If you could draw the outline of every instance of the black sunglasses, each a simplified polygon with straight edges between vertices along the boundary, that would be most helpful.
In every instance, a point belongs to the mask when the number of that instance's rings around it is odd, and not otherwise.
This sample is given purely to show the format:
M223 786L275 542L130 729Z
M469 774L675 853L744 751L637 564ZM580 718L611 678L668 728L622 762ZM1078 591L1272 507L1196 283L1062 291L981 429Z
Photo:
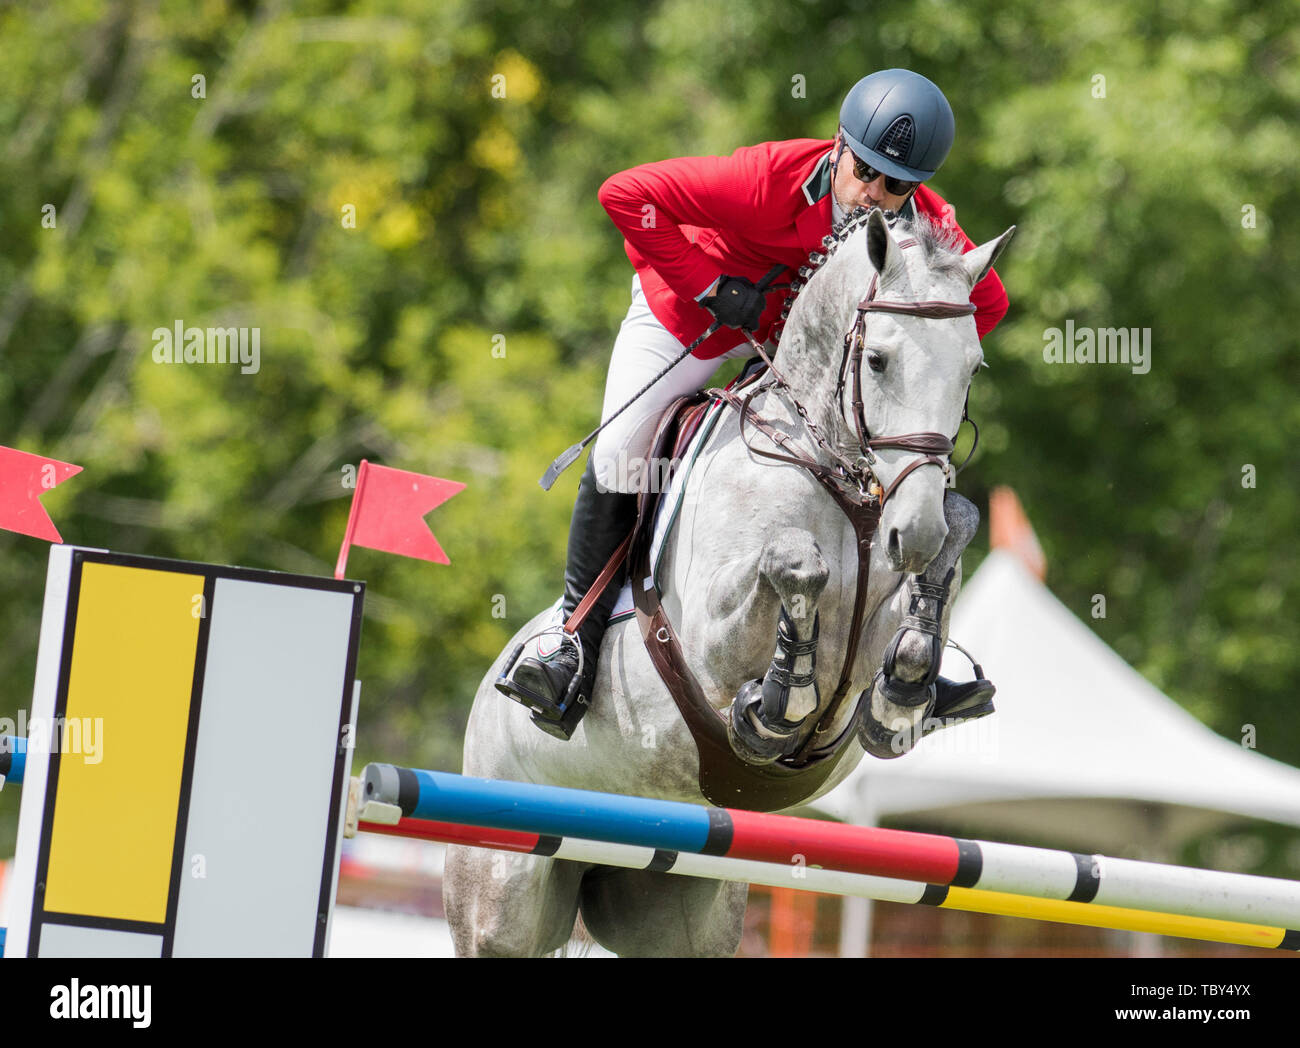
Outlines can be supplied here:
M851 152L854 163L854 174L861 181L865 183L871 183L883 174L871 166ZM891 194L899 196L905 196L913 191L920 183L916 181L904 181L885 175L885 188Z

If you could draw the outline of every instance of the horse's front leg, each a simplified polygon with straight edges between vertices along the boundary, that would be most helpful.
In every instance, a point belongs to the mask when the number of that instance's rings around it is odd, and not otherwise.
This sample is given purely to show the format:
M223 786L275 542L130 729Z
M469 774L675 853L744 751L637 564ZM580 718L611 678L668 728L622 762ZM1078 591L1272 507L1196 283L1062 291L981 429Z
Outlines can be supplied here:
M980 517L976 506L963 496L949 489L943 505L948 532L940 551L922 574L913 576L899 589L892 612L899 620L896 633L885 651L881 668L864 697L858 735L866 751L880 758L893 758L909 751L921 737L934 728L977 715L983 702L991 712L991 685L985 693L972 684L958 697L963 714L950 716L954 710L936 708L936 687L952 604L961 583L961 554L975 534Z
M763 678L748 681L738 690L731 707L728 724L729 741L738 756L751 763L770 763L794 751L800 727L819 709L820 697L816 682L816 654L819 626L817 605L829 578L829 569L812 534L800 528L782 528L767 539L759 556L757 589L774 595L778 608L775 652ZM770 612L770 600L752 602L749 610Z

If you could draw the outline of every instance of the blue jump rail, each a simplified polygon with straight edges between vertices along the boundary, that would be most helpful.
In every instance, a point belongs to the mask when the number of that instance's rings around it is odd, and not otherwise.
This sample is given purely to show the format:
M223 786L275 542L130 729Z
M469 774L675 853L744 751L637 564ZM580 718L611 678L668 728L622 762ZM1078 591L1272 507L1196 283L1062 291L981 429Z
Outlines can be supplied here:
M0 736L0 775L7 784L22 784L24 775L27 747L27 740L21 737L13 736Z

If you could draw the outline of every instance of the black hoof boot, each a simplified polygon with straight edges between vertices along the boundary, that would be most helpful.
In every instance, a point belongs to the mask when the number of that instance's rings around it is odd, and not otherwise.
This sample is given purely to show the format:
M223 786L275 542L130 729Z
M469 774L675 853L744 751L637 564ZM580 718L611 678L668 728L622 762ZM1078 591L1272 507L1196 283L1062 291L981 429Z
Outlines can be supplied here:
M885 759L903 755L922 737L936 730L993 713L994 688L972 658L976 680L962 685L938 676L943 654L942 622L960 556L977 529L979 516L972 502L951 490L945 493L944 510L949 532L939 553L923 574L910 580L908 609L884 654L880 673L862 697L859 739L870 754ZM929 648L926 674L916 682L899 680L897 662L900 647L910 630L921 636ZM908 720L910 726L894 731L871 712L871 703L877 699L895 725ZM916 713L922 702L930 703L923 719L917 720ZM952 640L948 642L969 657L968 653Z
M815 656L819 632L819 618L815 616L810 638L799 641L792 621L782 606L780 613L776 652L767 672L762 680L752 680L743 685L733 701L728 722L728 738L734 752L749 764L769 764L791 754L797 748L799 723L791 724L785 720L791 688L812 686L816 698L814 709L821 705L817 688ZM809 669L803 673L795 672L796 659L809 658Z
M908 753L924 734L924 726L930 719L936 696L936 685L932 684L906 682L890 678L883 671L878 673L861 697L858 727L858 739L866 752L879 759L893 759ZM876 695L898 711L898 719L906 724L884 724L872 712L872 704Z
M748 764L757 765L772 764L795 749L797 726L793 726L786 733L763 724L775 737L761 733L756 725L763 720L761 715L763 680L753 679L742 685L733 701L727 723L728 740L734 753Z

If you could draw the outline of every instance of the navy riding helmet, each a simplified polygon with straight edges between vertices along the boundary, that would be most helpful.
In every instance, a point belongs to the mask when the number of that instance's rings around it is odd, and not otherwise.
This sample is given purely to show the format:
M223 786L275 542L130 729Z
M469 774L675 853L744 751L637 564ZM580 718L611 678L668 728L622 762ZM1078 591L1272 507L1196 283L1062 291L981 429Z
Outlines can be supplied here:
M839 121L847 147L860 158L889 177L905 181L923 182L933 176L944 162L954 140L955 123L951 107L938 87L924 76L905 69L890 69L871 74L854 85L842 104Z

